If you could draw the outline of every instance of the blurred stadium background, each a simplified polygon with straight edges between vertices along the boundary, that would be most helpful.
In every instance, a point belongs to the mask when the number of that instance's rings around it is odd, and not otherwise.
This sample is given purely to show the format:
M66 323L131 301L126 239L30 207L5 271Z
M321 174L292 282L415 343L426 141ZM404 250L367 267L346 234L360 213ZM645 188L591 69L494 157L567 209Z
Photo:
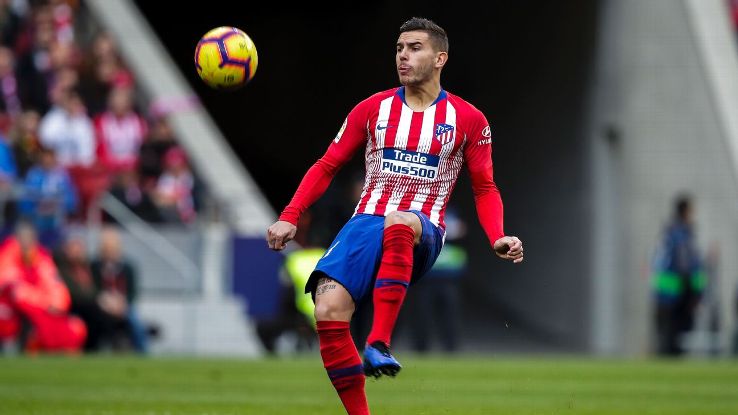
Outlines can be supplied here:
M480 359L510 355L572 355L568 373L599 373L576 360L602 356L637 361L655 356L653 261L677 195L687 192L695 202L697 245L708 279L692 326L678 339L689 359L716 359L704 372L715 385L716 406L673 407L671 413L736 413L738 402L726 398L736 378L738 278L738 4L728 0L575 0L564 2L378 2L368 5L348 4L340 10L312 3L286 8L248 2L206 5L136 0L0 0L0 132L16 167L2 173L3 235L10 236L19 220L39 214L26 203L31 185L25 173L38 162L41 148L52 147L80 197L74 208L57 210L48 248L79 237L90 260L98 255L103 227L113 226L120 232L124 254L135 267L139 287L134 307L151 336L147 353L153 356L257 358L269 355L256 332L260 324L274 320L283 306L282 255L268 250L262 236L288 201L307 168L321 156L349 110L368 95L397 85L392 54L399 24L415 14L433 19L449 32L450 56L441 85L482 109L492 126L496 180L505 202L505 230L524 239L527 257L521 267L496 260L478 223L467 177L461 177L451 204L467 232L456 242L467 253L468 265L458 281L461 296L457 352ZM210 89L198 79L192 62L195 44L205 32L222 24L241 28L254 40L260 56L256 77L243 89L227 93ZM353 211L355 182L364 170L358 154L311 211L310 242L325 246ZM83 102L87 149L54 147L55 143L75 141L65 126L43 130L44 120L68 99L67 91L76 91ZM141 373L177 372L177 361L135 369L132 360L84 362L91 374L109 365L119 371L121 387ZM566 413L568 402L541 400L527 407L529 395L514 395L505 413ZM40 375L21 358L0 364L0 385L23 379L31 385ZM409 306L401 315L394 348L411 353L417 308ZM109 98L118 94L132 99L127 125L106 125ZM183 192L172 201L166 176L181 164L188 173ZM277 354L293 355L299 341L288 333L277 341ZM219 383L228 365L183 376L203 376ZM2 343L5 356L24 354L15 337ZM631 386L640 372L636 367L625 375L609 374ZM475 373L463 362L449 369L461 378ZM610 413L589 402L578 413ZM263 410L258 400L245 413L295 413ZM269 372L269 359L243 369ZM384 408L417 408L399 398ZM682 384L660 391L669 396L690 386ZM240 413L236 402L216 413ZM147 406L123 406L131 413L143 413ZM181 413L210 413L197 406ZM687 368L683 378L701 379ZM310 364L295 361L302 374ZM72 406L57 413L76 413ZM75 360L59 363L75 368Z

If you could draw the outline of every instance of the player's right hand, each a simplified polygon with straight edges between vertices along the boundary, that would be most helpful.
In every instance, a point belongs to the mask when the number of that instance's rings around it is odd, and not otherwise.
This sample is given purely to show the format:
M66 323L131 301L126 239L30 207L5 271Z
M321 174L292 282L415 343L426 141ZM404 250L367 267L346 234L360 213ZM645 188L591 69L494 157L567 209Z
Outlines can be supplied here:
M297 227L291 223L286 221L277 221L267 229L267 240L269 248L278 251L284 249L289 241L293 239L297 231Z
M498 257L505 259L511 260L515 263L519 263L523 261L523 245L521 240L515 236L504 236L495 241L493 248Z

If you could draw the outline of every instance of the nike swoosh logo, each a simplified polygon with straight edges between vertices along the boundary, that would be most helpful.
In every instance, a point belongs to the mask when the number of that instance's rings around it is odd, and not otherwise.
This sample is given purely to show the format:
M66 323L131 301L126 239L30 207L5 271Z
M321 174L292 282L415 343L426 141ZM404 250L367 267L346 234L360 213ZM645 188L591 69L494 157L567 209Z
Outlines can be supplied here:
M377 125L376 129L379 130L383 130L388 128L392 128L395 127L391 125L387 125L381 126L383 125Z

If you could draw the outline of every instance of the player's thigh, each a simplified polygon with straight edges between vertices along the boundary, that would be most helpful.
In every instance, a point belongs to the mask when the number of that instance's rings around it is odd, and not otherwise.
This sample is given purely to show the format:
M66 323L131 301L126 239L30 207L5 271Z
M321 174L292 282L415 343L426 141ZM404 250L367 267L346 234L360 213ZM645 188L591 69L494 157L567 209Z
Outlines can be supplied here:
M315 316L317 321L350 321L355 309L355 304L353 299L344 286L331 278L327 277L320 277L315 290Z
M413 229L415 236L415 244L418 244L422 235L422 223L416 214L411 212L395 211L386 215L384 228L397 224L403 224L409 226Z

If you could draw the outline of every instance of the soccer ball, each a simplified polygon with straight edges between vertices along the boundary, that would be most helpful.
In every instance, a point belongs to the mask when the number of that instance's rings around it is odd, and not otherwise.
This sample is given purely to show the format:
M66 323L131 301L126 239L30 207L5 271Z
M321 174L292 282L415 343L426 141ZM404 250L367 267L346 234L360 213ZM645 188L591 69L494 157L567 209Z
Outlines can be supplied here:
M222 26L209 31L201 38L197 45L194 58L197 71L201 79L212 88L230 90L237 89L245 85L255 74L258 63L257 51L253 42L247 34L239 29L234 27Z

